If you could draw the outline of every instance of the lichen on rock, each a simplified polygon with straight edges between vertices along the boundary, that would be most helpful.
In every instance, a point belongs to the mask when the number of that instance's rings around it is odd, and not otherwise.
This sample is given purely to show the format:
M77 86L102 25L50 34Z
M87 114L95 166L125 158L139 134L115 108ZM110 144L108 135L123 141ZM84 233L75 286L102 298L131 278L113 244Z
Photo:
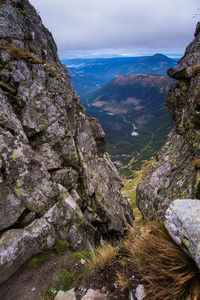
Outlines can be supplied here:
M66 67L61 64L57 54L57 48L50 32L43 26L40 18L36 11L27 0L5 0L0 3L0 66L0 235L0 282L5 280L33 255L51 246L57 238L66 238L75 249L84 249L88 247L88 242L93 246L103 238L123 235L128 225L133 223L133 216L130 204L120 193L121 183L118 173L105 153L105 135L97 120L87 117L78 97L71 85L70 78Z
M173 201L169 207L166 212L165 219L165 226L173 240L185 251L193 258L197 265L200 270L200 200L192 199L186 199L182 200L178 199Z

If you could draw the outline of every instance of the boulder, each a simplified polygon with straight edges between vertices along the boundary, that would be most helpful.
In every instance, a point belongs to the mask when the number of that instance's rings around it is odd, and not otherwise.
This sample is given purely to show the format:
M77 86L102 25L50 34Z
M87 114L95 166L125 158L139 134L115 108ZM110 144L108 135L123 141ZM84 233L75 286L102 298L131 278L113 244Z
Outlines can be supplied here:
M175 243L188 253L195 261L200 270L200 200L192 199L177 199L172 202L166 212L165 219L165 226Z

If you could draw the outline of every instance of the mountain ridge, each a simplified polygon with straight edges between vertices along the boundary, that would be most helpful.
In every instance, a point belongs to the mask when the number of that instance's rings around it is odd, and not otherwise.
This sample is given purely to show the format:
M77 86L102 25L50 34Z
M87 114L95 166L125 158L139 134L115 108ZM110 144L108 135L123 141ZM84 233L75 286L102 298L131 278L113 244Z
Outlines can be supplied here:
M160 75L167 75L166 70L176 65L176 61L164 55L160 54L156 54L152 56L131 57L109 58L82 59L62 60L62 63L68 66L69 72L71 77L72 83L78 94L80 95L82 103L85 104L89 95L97 90L108 82L114 78L119 75L141 74L148 73L154 73Z

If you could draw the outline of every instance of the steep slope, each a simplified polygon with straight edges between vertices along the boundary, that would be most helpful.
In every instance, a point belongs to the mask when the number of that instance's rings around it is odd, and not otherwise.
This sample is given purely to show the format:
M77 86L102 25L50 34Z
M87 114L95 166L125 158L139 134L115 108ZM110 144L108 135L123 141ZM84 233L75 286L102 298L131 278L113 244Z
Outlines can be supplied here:
M164 55L160 54L156 54L152 56L142 57L130 57L108 58L86 59L77 59L61 60L67 66L69 66L70 75L72 79L72 83L77 92L81 96L81 100L83 103L87 102L87 98L89 95L100 87L101 87L114 78L119 75L142 74L149 73L153 74L157 74L166 76L167 69L172 67L176 65L176 62L172 59Z
M198 23L195 34L195 38L187 48L184 56L175 68L169 69L168 74L173 78L180 80L178 84L168 92L167 105L171 115L175 123L175 127L169 135L164 146L157 155L157 161L152 166L139 183L137 190L137 202L145 218L163 217L165 211L173 199L196 198L200 199L200 108L200 23Z
M106 133L107 145L108 152L112 155L112 160L126 165L133 157L137 155L137 164L135 160L133 167L140 168L142 160L150 158L163 144L166 136L172 128L173 124L168 111L164 105L167 92L177 82L169 77L146 74L136 75L118 76L96 92L88 99L90 105L87 109L87 113L97 117Z
M132 224L133 220L132 210L128 202L120 193L121 183L119 176L105 151L105 134L96 119L87 117L82 106L71 85L67 70L58 59L56 46L50 33L42 24L40 17L27 0L3 0L0 4L0 63L0 209L0 282L5 280L33 255L48 247L53 245L56 239L67 239L73 248L78 249L88 248L88 241L93 245L101 240L110 236L123 234L126 229L127 224Z

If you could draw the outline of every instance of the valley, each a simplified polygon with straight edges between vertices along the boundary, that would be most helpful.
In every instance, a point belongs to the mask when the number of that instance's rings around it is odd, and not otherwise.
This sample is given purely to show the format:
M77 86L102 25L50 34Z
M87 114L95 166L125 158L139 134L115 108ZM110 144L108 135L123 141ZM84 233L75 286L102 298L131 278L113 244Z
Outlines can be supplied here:
M160 149L164 142L167 135L173 126L173 122L165 105L166 94L172 86L176 84L176 81L166 76L167 69L176 65L176 61L169 58L161 54L156 54L149 57L134 57L87 59L82 59L62 60L67 65L71 77L72 83L80 97L86 111L87 115L97 118L106 134L106 149L115 165L123 178L130 178L134 177L134 170L140 170L142 163L151 158Z

